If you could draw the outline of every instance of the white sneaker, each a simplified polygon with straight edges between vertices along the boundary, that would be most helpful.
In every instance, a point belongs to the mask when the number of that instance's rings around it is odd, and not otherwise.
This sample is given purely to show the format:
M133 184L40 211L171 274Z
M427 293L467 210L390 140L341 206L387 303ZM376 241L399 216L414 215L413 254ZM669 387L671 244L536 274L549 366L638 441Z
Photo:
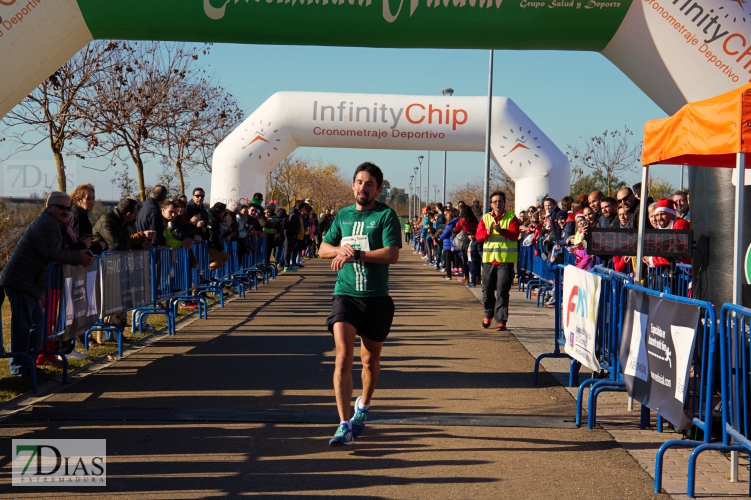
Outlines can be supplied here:
M81 353L74 349L70 352L71 353L66 354L66 357L74 359L85 359L89 356L88 355Z

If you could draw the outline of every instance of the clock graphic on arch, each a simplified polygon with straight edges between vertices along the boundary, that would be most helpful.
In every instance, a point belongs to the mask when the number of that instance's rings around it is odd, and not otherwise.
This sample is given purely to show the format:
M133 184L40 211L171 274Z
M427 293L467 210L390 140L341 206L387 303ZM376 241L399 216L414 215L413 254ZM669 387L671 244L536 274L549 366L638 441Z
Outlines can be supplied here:
M253 145L248 155L251 160L261 160L265 157L271 157L273 151L278 151L278 143L282 141L274 135L280 130L272 128L272 122L265 122L262 120L258 120L258 125L254 122L250 122L250 128L243 128L245 134L240 139L244 145L242 147L243 150Z
M521 125L520 127L509 128L507 132L501 132L501 138L499 147L502 152L502 158L506 160L510 166L523 167L532 165L535 160L540 158L542 147L538 142L538 137L534 135L530 129L525 130Z
M743 23L746 23L746 17L745 8L746 0L728 0L728 4L736 4L731 6L730 10L735 10L735 12L729 12L725 10L725 5L718 7L719 15L723 16L723 19L732 19L733 23L739 22L737 21L741 19ZM738 13L738 8L740 8L740 13Z

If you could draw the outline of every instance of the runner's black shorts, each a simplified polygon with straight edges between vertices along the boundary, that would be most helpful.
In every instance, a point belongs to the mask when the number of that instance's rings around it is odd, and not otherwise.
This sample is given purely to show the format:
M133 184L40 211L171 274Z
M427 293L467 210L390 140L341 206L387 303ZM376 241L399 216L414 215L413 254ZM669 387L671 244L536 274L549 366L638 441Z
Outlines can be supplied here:
M335 295L332 299L332 311L326 322L329 332L333 334L333 325L338 322L347 322L355 327L358 335L363 336L375 342L383 342L389 334L395 310L394 302L390 296L360 298L341 295Z

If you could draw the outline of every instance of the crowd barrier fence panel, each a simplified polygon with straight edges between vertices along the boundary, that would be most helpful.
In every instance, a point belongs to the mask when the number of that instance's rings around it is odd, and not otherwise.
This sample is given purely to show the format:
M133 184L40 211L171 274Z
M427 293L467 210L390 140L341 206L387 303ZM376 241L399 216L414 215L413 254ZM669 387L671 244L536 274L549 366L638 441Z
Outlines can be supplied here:
M160 247L151 249L151 304L133 309L131 315L132 330L142 332L145 319L150 315L164 315L167 320L168 334L174 334L175 322L175 312L170 308L160 304L171 299L177 292L182 290L177 287L175 272L176 268L175 262L178 257L176 250L168 247Z
M540 361L545 358L566 358L571 357L560 349L564 346L566 341L565 334L563 330L562 316L563 308L562 300L563 272L565 265L557 264L554 280L555 307L554 322L554 350L550 353L544 353L538 356L535 360L533 375L533 384L536 385L538 381ZM570 363L569 374L569 387L575 386L578 382L578 364L576 360L572 359Z
M648 268L646 287L652 290L673 295L690 298L692 272L692 268L691 264L685 264L677 263L674 269L670 266L652 267Z
M740 452L748 454L751 461L751 378L751 310L734 304L727 303L722 306L720 313L720 378L722 434L722 441L717 443L703 442L698 443L690 456L688 464L687 495L692 498L695 496L695 484L696 464L699 454L709 449L725 452ZM714 389L710 386L705 389L711 394ZM659 487L656 475L655 477L655 488ZM749 496L751 496L751 481L749 481Z
M717 316L714 306L709 302L663 293L640 286L628 284L623 287L620 303L620 322L622 323L629 294L632 290L679 303L695 306L700 309L693 359L691 364L692 370L688 382L689 391L683 408L691 418L697 430L703 432L702 440L670 440L661 445L657 452L655 466L654 484L656 493L661 490L663 457L666 451L671 448L694 448L704 443L710 443L713 418L713 396L715 384L715 372L717 368L717 346L718 342L717 327ZM649 420L650 409L642 404L641 427L645 427ZM662 418L658 413L658 432L662 431Z
M262 265L264 252L261 242L267 239L264 237L258 238L254 236L249 239L253 249L242 255L238 255L238 275L243 277L252 285L254 290L258 290L258 279L260 278L263 284L267 283L269 270Z
M198 262L198 268L191 268L191 289L196 291L196 296L202 296L205 300L207 292L217 295L219 298L220 307L224 307L224 294L221 286L212 280L212 271L210 267L211 263L208 242L205 241L193 246L194 254ZM208 308L204 307L204 319L207 319Z
M590 272L599 276L603 283L599 306L599 318L597 326L595 346L598 361L603 371L607 374L607 378L591 378L581 383L577 395L577 401L575 421L577 426L581 426L584 391L589 387L588 404L588 417L587 428L595 428L597 397L601 392L608 391L625 392L626 388L620 370L619 354L621 335L621 324L619 316L619 303L621 291L624 285L633 283L632 277L597 264Z
M2 306L5 299L5 294L1 287L0 290L0 359L16 357L21 357L23 361L22 371L23 371L28 363L32 384L32 390L34 394L38 393L36 371L36 366L34 358L29 353L19 352L5 351L4 344L2 321Z
M120 314L147 305L152 297L151 284L152 286L151 252L144 250L131 250L129 251L109 251L102 253L99 259L99 267L101 286L101 311L99 319L85 334L85 346L88 351L88 339L89 333L97 331L110 332L117 336L118 354L122 358L123 329L121 325L105 321L104 317ZM123 295L128 300L123 300ZM148 284L148 290L145 289Z

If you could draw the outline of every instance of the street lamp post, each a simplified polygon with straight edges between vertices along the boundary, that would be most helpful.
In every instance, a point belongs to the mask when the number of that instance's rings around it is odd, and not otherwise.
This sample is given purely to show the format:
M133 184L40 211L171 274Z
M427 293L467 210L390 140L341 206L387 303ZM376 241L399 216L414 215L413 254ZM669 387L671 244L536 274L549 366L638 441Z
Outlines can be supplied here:
M413 170L414 170L415 184L415 192L416 196L415 203L415 207L414 214L418 216L419 196L419 190L417 174L418 172L418 167L414 167Z
M445 207L446 201L446 171L447 155L447 151L444 151L444 155L443 178L443 204ZM448 87L441 90L442 96L451 96L454 92L453 88L448 88Z
M438 189L438 184L435 184L433 185L434 189L434 197L437 201L438 198L437 193L441 191L439 190Z
M409 188L410 190L409 202L410 220L410 224L412 219L413 213L413 209L412 211L414 201L413 198L412 194L413 184L414 175L413 174L410 178Z
M417 161L420 165L420 192L422 196L422 161L426 158L422 155L421 155L417 157ZM430 168L428 168L428 177L430 177Z

